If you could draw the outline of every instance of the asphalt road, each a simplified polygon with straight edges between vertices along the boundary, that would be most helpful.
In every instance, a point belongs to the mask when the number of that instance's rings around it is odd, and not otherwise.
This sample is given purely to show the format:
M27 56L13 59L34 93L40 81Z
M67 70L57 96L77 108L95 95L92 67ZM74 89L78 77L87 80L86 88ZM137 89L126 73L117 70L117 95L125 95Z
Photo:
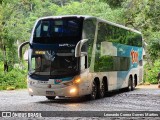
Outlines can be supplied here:
M81 98L72 99L68 98L56 98L55 100L51 101L42 96L32 96L34 97L29 96L27 90L22 90L4 91L0 91L0 111L160 111L160 89L159 89L154 85L155 86L149 85L151 86L139 86L133 91L128 92L118 91L113 92L108 96L104 98L91 101L90 101L83 97ZM160 119L160 117L155 117L156 120ZM73 118L79 120L82 118ZM66 118L61 118L64 119L69 119L68 117ZM93 119L92 118L85 118L88 119ZM116 120L116 118L114 119L113 117L111 118L115 120ZM140 117L136 117L137 120ZM94 119L100 119L98 118L93 118ZM100 118L102 119L107 119L105 118ZM149 118L146 119L150 119L150 116ZM45 118L48 119L50 118Z

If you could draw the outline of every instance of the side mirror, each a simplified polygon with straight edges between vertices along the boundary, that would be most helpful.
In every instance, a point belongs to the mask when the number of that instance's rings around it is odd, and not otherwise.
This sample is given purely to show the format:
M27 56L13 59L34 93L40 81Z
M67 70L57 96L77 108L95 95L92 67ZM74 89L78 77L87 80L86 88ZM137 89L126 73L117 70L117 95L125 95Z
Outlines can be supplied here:
M75 48L75 57L80 57L81 55L81 49L84 43L85 43L89 40L87 39L84 39L80 40L77 44Z
M28 40L27 42L23 42L19 47L18 45L18 58L22 60L22 49L25 45L29 44Z

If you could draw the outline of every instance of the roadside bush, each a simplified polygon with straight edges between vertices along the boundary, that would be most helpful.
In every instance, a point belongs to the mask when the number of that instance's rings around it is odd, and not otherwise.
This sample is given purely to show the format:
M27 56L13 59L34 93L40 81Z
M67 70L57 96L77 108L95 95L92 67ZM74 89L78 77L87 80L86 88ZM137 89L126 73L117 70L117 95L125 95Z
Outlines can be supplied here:
M27 84L26 86L27 82L26 84L27 80L26 79L27 74L26 70L14 69L11 70L11 71L4 73L5 72L0 72L0 90L4 90L9 89L7 90L11 89L11 90L13 89L26 88Z
M155 61L152 67L150 67L147 63L144 67L145 70L144 71L144 79L145 83L157 84L158 83L157 78L157 76L160 71L160 60L155 60Z

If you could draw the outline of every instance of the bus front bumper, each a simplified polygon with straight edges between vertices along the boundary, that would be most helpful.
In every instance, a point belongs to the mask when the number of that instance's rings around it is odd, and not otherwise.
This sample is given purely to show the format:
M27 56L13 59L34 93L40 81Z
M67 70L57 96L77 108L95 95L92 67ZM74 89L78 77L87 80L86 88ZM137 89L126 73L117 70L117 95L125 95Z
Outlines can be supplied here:
M39 87L28 86L28 89L29 95L34 96L34 95L37 96L57 96L72 97L78 97L79 95L79 90L77 85L73 85L71 86L67 86L63 88L55 88L57 89L49 88L37 88Z

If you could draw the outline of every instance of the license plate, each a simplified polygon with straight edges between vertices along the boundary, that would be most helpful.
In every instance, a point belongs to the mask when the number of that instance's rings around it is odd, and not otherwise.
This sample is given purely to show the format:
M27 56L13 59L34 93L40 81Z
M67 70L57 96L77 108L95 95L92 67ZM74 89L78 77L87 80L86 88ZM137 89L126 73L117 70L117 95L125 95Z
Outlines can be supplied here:
M53 91L46 91L46 94L49 95L55 95L55 92Z

